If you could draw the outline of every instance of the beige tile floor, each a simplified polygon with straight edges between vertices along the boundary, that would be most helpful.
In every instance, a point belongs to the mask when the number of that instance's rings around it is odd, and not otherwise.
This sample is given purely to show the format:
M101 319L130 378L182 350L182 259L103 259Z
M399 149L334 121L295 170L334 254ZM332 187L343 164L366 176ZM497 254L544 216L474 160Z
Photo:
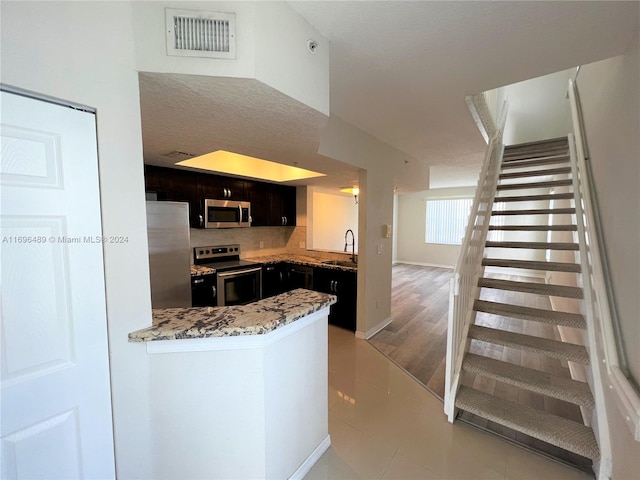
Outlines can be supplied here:
M304 480L377 479L428 479L567 480L589 479L593 477L524 450L459 422L452 425L447 422L442 403L411 377L365 341L356 339L351 332L329 325L329 429L332 445L306 476Z

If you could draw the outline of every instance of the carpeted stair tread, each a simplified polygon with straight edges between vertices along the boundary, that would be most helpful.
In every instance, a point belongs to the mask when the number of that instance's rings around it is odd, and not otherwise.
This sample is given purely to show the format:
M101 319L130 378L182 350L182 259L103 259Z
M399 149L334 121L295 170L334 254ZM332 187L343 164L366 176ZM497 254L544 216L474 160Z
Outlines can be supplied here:
M563 163L568 163L570 158L568 154L561 154L559 155L553 155L542 157L524 157L520 159L503 160L501 167L501 170L525 168Z
M572 186L572 180L568 180L556 180L552 181L532 182L523 183L505 184L501 184L497 186L497 191L512 190L532 189L539 188L546 188L566 186Z
M476 325L471 325L469 329L469 337L478 340L518 349L563 360L576 362L581 364L588 365L589 361L587 350L582 346L569 343L527 335L520 334Z
M479 287L496 289L543 295L579 299L583 299L583 288L570 286L542 283L525 282L508 280L496 279L483 277L478 280Z
M516 210L496 210L492 211L492 216L505 216L528 215L554 215L571 214L575 214L575 208L558 208L554 209L538 209Z
M520 161L539 158L547 158L553 156L563 155L568 155L568 149L565 147L559 147L555 148L538 149L528 151L514 152L507 152L503 153L503 161L509 162L514 161Z
M485 258L481 261L483 266L514 268L521 268L535 270L568 272L573 273L581 273L581 264L573 263L539 261L522 260L500 259Z
M513 231L577 231L577 225L490 225L488 230Z
M574 380L570 378L555 376L545 372L474 354L467 352L462 366L463 370L497 380L510 385L543 395L565 401L588 408L593 408L595 404L593 396L587 383Z
M485 245L488 248L514 248L533 249L566 250L572 250L577 251L580 246L576 243L538 242L505 242L487 241Z
M482 312L491 314L556 325L571 327L575 328L586 329L586 323L584 317L580 314L559 311L534 308L488 301L484 300L475 300L473 309L478 312Z
M526 148L537 147L541 145L561 145L568 146L568 136L560 136L546 139L523 142L515 144L510 144L505 146L505 150L514 150Z
M566 193L548 194L516 196L496 196L494 201L495 203L527 201L548 200L574 199L574 196L572 192L568 192Z
M512 429L572 452L595 460L599 458L599 448L593 432L590 428L580 423L526 406L511 402L467 387L461 386L456 397L456 407L470 412Z
M553 142L532 142L528 145L524 144L520 145L511 145L505 146L504 151L505 154L512 155L528 153L535 153L559 150L568 150L568 141L555 141Z
M519 172L505 173L499 175L499 179L502 180L517 178L533 177L540 176L558 175L571 173L571 167L561 167L557 168L538 170L532 170Z
M478 312L482 312L491 314L556 325L566 326L575 328L586 329L586 324L583 315L573 313L527 307L516 305L493 302L482 300L475 300L473 309Z

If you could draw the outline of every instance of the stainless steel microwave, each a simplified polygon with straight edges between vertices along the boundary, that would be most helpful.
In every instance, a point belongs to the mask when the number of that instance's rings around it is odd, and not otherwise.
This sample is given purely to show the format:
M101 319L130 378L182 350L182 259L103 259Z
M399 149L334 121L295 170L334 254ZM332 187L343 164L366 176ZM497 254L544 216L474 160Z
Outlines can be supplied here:
M206 199L204 202L204 228L226 228L251 227L251 217L250 202L244 201Z

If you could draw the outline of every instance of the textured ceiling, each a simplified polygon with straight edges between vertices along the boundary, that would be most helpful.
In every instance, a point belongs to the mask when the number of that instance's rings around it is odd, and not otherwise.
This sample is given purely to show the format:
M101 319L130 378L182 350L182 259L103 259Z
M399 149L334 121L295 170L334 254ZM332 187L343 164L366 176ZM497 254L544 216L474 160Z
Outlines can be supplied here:
M334 185L336 181L343 186L358 182L358 169L317 154L321 133L328 119L325 115L255 80L245 79L173 74L139 73L142 125L145 163L170 167L177 161L165 154L176 151L199 155L220 149L326 173L329 177L288 184Z
M478 165L482 157L484 143L466 107L465 96L624 53L639 25L639 2L493 2L368 1L348 2L331 1L325 2L295 1L288 3L329 40L331 51L330 93L331 113L421 161L431 165L462 167ZM317 155L316 150L326 117L256 81L172 75L140 74L145 162L159 164L166 162L160 155L174 149L198 154L218 147L322 171L331 175L320 183L337 186L357 177L356 169ZM428 188L424 185L403 185L405 190Z

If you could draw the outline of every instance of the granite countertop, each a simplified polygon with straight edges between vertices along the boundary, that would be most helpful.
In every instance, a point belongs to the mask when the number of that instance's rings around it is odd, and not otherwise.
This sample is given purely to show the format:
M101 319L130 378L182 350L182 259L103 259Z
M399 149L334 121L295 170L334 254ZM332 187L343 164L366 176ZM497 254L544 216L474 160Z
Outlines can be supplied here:
M211 275L216 273L216 270L205 266L197 265L191 265L191 276L207 275Z
M323 259L308 255L284 253L254 257L247 258L243 258L244 260L251 261L261 264L266 265L284 262L300 265L320 267L348 271L357 271L357 266L337 265L322 263L330 259ZM200 265L191 265L191 276L195 276L215 274L215 269Z
M322 263L330 259L319 258L307 255L283 253L281 254L277 254L247 258L247 260L267 265L283 262L300 265L321 267L347 271L357 271L357 266L334 265Z
M336 296L304 289L298 289L246 305L238 306L153 309L153 326L129 333L129 342L146 342L150 341L201 338L266 334L278 328L289 324L336 302Z

